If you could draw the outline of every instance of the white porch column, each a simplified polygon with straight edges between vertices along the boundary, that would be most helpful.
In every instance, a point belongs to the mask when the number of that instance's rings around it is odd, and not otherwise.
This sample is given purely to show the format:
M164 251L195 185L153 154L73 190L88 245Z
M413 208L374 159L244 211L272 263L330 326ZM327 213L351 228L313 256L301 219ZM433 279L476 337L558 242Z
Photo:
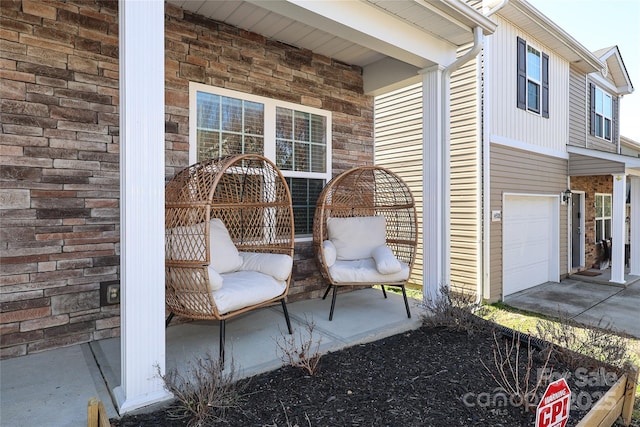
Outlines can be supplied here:
M163 374L165 369L164 282L164 56L164 1L131 1L119 0L120 96L120 165L121 243L120 276L122 293L121 302L121 385L114 390L120 414L171 398L158 375L158 367Z
M625 227L626 177L624 174L617 174L613 176L612 218L612 237L611 260L612 264L611 269L611 278L609 282L625 284L624 273L625 268L624 261Z
M436 65L421 71L423 84L423 232L422 240L423 246L423 295L426 300L437 298L441 286L449 286L449 260L450 256L449 241L450 194L449 183L449 157L450 149L448 143L443 143L445 137L448 133L448 121L449 113L448 90L443 92L443 85L448 85L448 81L443 81L444 68Z
M640 177L636 176L631 176L630 179L631 190L630 199L630 258L629 262L630 270L630 275L640 276Z

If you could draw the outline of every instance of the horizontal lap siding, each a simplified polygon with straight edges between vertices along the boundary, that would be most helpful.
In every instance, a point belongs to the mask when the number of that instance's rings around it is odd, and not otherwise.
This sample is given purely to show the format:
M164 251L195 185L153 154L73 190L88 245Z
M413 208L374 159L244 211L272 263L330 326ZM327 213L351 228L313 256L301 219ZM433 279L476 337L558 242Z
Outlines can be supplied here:
M416 202L419 239L416 260L409 283L416 287L422 287L423 257L422 232L422 167L422 84L417 84L376 97L375 102L375 164L387 168L399 175L409 186Z
M503 211L502 201L504 193L545 194L558 195L567 188L567 160L511 148L502 145L491 144L491 162L490 171L491 189L490 210ZM490 222L490 250L491 254L490 271L490 295L486 296L489 300L494 301L500 300L502 296L502 222ZM560 272L562 276L567 270L567 205L560 205Z
M467 63L451 76L451 197L451 286L455 289L475 293L480 279L479 273L480 269L480 217L479 213L481 192L479 174L481 150L481 140L478 128L478 114L479 110L477 68L478 58ZM461 50L461 55L467 50Z
M570 90L569 119L569 145L584 147L586 146L586 139L588 131L587 122L588 106L587 97L588 89L586 81L586 76L580 71L571 68L569 80Z

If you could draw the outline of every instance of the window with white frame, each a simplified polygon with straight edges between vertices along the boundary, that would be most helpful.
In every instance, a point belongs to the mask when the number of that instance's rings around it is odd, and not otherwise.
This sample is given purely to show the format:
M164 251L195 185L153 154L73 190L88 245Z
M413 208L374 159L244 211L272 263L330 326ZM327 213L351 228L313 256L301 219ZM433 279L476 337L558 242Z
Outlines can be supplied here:
M594 101L593 99L594 114L592 117L595 136L611 141L612 139L613 102L612 96L605 92L599 87L595 86L594 91Z
M316 201L325 184L331 177L331 112L324 110L197 83L190 83L190 131L189 148L190 164L207 159L241 153L262 154L276 164L288 182L292 197L296 237L311 237Z
M606 194L596 193L595 196L595 241L598 241L610 238L611 234L612 208L612 194Z
M529 44L523 38L517 37L517 107L540 115L545 118L549 118L549 56Z

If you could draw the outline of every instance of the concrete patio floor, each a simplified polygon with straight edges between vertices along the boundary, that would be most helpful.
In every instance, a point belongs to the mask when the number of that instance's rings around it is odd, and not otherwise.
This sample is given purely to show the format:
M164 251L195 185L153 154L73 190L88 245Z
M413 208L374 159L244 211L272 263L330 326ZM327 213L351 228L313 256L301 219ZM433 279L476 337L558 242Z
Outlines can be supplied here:
M87 402L95 396L103 402L110 418L118 416L110 394L120 383L120 338L113 338L0 361L0 426L87 426ZM333 321L328 320L330 300L314 299L287 304L294 335L305 334L309 322L315 323L314 342L320 339L320 352L325 353L353 345L379 339L420 327L422 311L418 305L419 301L410 299L412 318L407 318L402 296L388 291L386 301L379 289L363 289L338 295ZM278 368L284 364L276 352L276 341L283 333L287 336L285 320L280 305L254 311L228 321L226 328L226 366L234 365L238 378L250 376ZM198 321L170 326L166 332L166 370L177 369L183 373L189 362L207 355L218 356L218 321Z

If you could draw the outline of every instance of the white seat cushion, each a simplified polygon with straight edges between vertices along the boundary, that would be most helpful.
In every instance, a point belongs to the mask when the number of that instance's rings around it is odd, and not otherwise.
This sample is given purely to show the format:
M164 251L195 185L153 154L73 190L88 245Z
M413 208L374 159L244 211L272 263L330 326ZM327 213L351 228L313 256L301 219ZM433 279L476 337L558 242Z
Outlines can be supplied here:
M392 274L382 274L377 270L375 261L372 257L358 260L337 260L333 266L329 268L329 272L333 280L338 283L354 282L359 283L380 283L380 284L404 281L408 279L410 272L409 265L399 261L401 265L401 270Z
M337 258L337 254L335 246L330 240L324 240L322 246L323 246L324 260L327 266L327 267L331 267L335 262Z
M379 246L386 244L386 219L382 216L369 216L365 217L353 217L343 218L333 217L327 218L327 228L328 238L334 244L337 254L337 260L355 260L359 259L370 258L372 250Z
M266 301L282 295L286 288L286 281L279 281L269 275L254 271L238 271L230 273L223 274L224 284L220 289L213 292L212 294L219 312L223 314Z
M243 261L224 224L219 218L213 218L210 222L210 264L218 273L222 274L235 271L239 269Z

